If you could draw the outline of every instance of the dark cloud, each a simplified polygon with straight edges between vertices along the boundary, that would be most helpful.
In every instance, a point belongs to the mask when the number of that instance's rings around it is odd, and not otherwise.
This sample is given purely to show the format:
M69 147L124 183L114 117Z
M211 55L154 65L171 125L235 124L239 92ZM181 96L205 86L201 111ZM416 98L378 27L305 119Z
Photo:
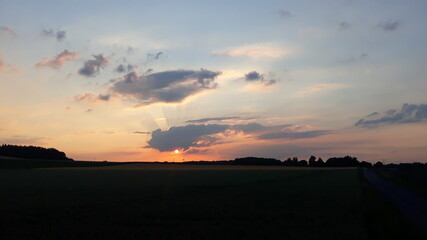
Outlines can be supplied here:
M126 73L134 70L136 66L134 65L128 64L127 66L123 64L119 64L115 69L115 72L120 73Z
M65 39L66 37L66 32L64 31L57 31L56 34L56 39L59 41L61 41Z
M248 82L257 82L261 83L266 86L268 86L272 85L276 83L276 80L272 79L265 79L263 74L261 74L256 71L251 71L253 72L246 73L244 79Z
M248 81L261 81L263 80L263 76L259 73L255 71L251 71L253 72L250 72L246 74L245 75L245 80Z
M139 134L151 134L151 132L139 131L135 131L132 133Z
M240 119L240 117L216 117L212 118L205 118L193 120L189 120L185 122L187 123L205 123L211 121L220 121L227 120Z
M250 134L258 139L281 139L286 138L290 139L311 138L330 133L324 130L313 131L297 132L290 130L289 125L271 126L266 126L256 123L251 123L247 124L238 124L234 125L220 124L206 124L181 126L177 127L172 127L164 131L158 129L153 132L146 148L153 148L163 152L166 151L172 151L176 149L181 149L185 151L192 148L205 147L220 143L222 143L221 138L217 134L227 135L234 134L238 132L242 132L245 134Z
M374 112L372 113L367 115L366 117L371 117L379 115L379 113L378 112Z
M111 95L109 94L100 94L99 96L98 94L98 99L104 101L109 101L111 97Z
M42 36L49 37L53 37L57 39L57 41L61 41L65 39L66 37L66 31L62 30L44 29L42 29L41 34Z
M209 150L207 149L191 149L187 151L186 150L185 154L205 154L209 152Z
M198 71L190 70L177 70L160 72L147 75L139 75L135 72L131 72L125 75L121 80L114 83L110 90L120 95L134 98L142 105L147 105L159 102L174 103L180 102L187 98L187 97L206 90L216 88L215 78L221 73L219 72L215 72L204 69Z
M14 30L6 26L0 26L0 37L2 36L6 36L17 37L17 34L13 31Z
M158 60L164 55L163 52L158 52L154 54L151 53L147 54L147 60Z
M281 139L285 138L290 139L312 138L330 133L330 131L322 130L315 130L317 131L312 131L294 132L288 131L274 132L263 134L257 137L259 139Z
M279 16L285 19L287 19L293 16L289 11L282 9L281 9L276 12L280 15Z
M197 147L213 145L218 139L208 136L210 135L220 133L228 129L229 126L226 125L211 124L207 125L191 125L176 127L172 127L165 131L158 129L152 132L151 138L148 142L147 148L153 148L158 150L162 152L168 151L172 151L176 149L180 149L187 150L191 147Z
M378 27L384 31L393 31L397 30L397 29L401 24L402 23L396 20L386 20L388 21L380 22L378 25Z
M111 58L105 57L101 54L97 54L99 55L93 55L94 59L92 59L85 61L83 67L79 70L79 74L80 74L87 77L94 77L101 71L99 70L106 66L110 59Z
M408 123L419 122L427 120L427 104L409 104L405 103L400 110L396 110L392 109L384 113L381 117L374 119L361 119L355 123L355 126L366 127L375 127L381 124L387 124ZM376 114L372 113L366 117L371 117L379 115L378 113Z
M345 22L340 22L339 25L339 30L345 30L350 28L351 26L351 24L347 22L343 21Z
M66 49L55 57L46 57L41 61L34 66L37 67L50 67L58 69L58 68L62 67L63 64L69 61L75 60L78 56L78 53L74 52L71 52Z

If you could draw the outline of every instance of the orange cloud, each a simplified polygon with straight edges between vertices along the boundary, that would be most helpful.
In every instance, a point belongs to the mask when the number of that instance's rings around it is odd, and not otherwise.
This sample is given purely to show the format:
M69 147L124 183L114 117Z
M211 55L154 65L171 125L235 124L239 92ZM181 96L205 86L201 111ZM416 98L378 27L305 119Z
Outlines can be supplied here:
M20 71L15 67L15 65L11 64L8 64L3 61L2 56L0 53L0 72L11 73L15 73Z
M65 50L59 54L55 57L46 57L40 62L35 65L35 67L39 68L42 67L51 67L57 69L61 67L67 62L70 61L74 60L78 57L78 53L74 52L71 52L67 50Z
M289 51L283 48L276 46L273 44L248 44L250 45L246 45L235 47L230 48L225 50L215 51L214 50L213 55L221 55L234 57L243 56L254 58L266 57L271 58L279 58L284 56L288 54L290 52Z

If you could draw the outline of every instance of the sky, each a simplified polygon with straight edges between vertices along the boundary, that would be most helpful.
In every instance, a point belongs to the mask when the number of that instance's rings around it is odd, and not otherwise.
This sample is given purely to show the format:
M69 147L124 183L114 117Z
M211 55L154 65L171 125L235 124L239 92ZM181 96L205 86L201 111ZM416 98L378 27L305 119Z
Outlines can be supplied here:
M312 155L324 158L349 155L368 162L427 162L427 46L426 1L381 0L221 1L135 1L46 1L0 0L0 144L32 145L57 148L77 160L116 161L162 161L221 160L247 156L308 159Z

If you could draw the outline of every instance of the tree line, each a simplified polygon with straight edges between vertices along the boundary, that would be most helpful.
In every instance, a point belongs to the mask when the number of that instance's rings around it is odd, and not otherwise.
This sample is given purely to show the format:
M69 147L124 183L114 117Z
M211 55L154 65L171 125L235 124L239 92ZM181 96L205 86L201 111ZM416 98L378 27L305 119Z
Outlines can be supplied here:
M253 165L276 166L284 166L307 167L363 167L370 168L374 167L378 168L383 167L427 167L427 163L411 163L389 164L386 165L379 161L374 164L364 161L360 161L355 157L354 157L348 155L343 157L334 157L330 158L325 161L320 157L311 156L308 161L306 160L299 160L297 157L289 158L283 161L277 159L271 158L251 157L237 158L233 160L209 161L194 161L184 162L184 164L192 164L215 165Z
M56 160L61 160L72 161L73 159L67 157L65 153L54 148L46 148L35 146L28 146L12 145L4 144L0 146L0 156L9 157L23 158L28 159L33 159Z

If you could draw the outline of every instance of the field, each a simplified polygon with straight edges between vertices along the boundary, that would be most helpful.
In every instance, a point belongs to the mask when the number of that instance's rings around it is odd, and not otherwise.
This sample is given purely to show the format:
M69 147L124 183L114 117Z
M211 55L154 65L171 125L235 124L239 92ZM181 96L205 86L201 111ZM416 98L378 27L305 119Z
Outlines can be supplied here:
M306 169L278 167L165 165L159 164L132 164L103 167L56 168L40 169L0 169L0 185L1 239L370 239L372 229L367 228L366 211L373 215L375 207L366 208L363 185L359 178L357 169ZM368 224L377 224L375 218ZM377 197L375 201L383 201Z
M422 197L427 198L427 168L423 167L417 167L419 168L412 167L408 167L404 168L402 167L400 168L381 168L375 169L376 174L384 179L393 183L400 187L408 190Z

